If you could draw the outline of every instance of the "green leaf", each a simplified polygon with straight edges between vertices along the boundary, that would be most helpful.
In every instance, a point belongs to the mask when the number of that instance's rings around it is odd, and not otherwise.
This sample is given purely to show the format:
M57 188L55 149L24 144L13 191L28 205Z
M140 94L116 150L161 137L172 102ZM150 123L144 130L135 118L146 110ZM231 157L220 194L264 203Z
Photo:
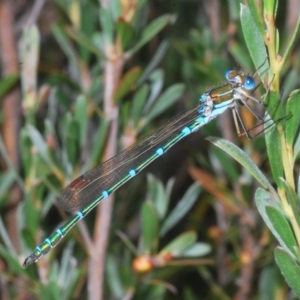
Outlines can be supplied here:
M147 197L146 199L151 201L153 203L159 218L161 219L163 216L165 211L166 211L169 201L169 200L166 196L162 182L157 179L153 175L149 174L147 177L148 185L148 190Z
M279 267L281 272L289 286L290 286L299 299L300 297L300 287L299 283L300 273L300 269L298 264L291 256L288 252L283 249L279 247L278 246L275 250L275 258L276 262Z
M134 67L129 70L128 70L119 83L114 95L114 102L116 103L121 99L131 90L133 86L137 81L141 73L141 68L139 67Z
M164 81L164 72L160 69L155 69L157 70L153 71L149 77L150 83L150 95L144 108L143 112L144 114L148 114L154 102L160 93L162 89Z
M257 3L253 0L247 0L247 3L249 7L251 14L252 18L260 32L260 33L262 37L265 33L265 30L261 19L258 12L257 7Z
M128 51L128 55L131 56L150 40L169 23L174 21L174 16L168 14L159 17L153 21L143 30L142 35L140 40L132 49Z
M120 276L120 266L118 262L118 258L111 255L108 255L106 261L106 272L107 284L109 285L110 289L111 292L115 299L122 299L122 298L125 294L125 292L123 288L122 283Z
M48 146L46 142L43 137L37 129L31 125L27 125L26 128L27 128L27 132L33 144L37 148L39 153L46 163L49 165L51 164L51 160L49 157L48 150Z
M79 142L78 144L79 137L79 125L74 119L71 113L67 113L66 116L66 147L69 161L74 165L78 162L79 150Z
M132 26L127 22L123 19L119 19L117 23L117 36L121 42L123 52L133 40L135 33L135 32Z
M277 232L284 244L280 245L284 247L286 245L291 252L295 254L294 250L294 246L297 246L297 244L289 223L283 213L278 209L274 207L270 206L266 206L265 209L267 215L274 228Z
M102 117L101 120L99 127L93 140L91 156L90 154L90 160L86 167L91 168L89 167L94 166L99 163L101 155L104 149L106 137L108 132L109 125L109 121L106 117Z
M149 86L146 84L145 84L141 86L134 95L132 103L132 110L133 126L135 129L138 125L138 123L142 116L142 112L146 102L149 92Z
M158 223L158 219L157 214L153 206L153 205L150 201L146 201L142 207L141 215L142 233L142 243L143 247L142 252L144 254L151 254L153 249L157 242Z
M70 40L66 34L64 29L61 26L55 25L52 28L53 35L54 35L58 43L70 61L71 61L73 69L77 73L73 74L75 75L79 74L79 68L80 70L78 63L79 63L76 52L74 50Z
M88 115L88 103L86 97L81 94L77 97L75 105L74 118L74 119L78 126L79 131L78 134L80 142L80 146L84 146L87 138Z
M101 7L99 11L100 23L102 28L102 32L104 36L105 40L105 43L109 44L107 45L112 45L113 41L113 36L114 24L109 9L107 9L103 7Z
M299 106L300 100L300 90L294 90L289 96L288 101L287 99L286 113L288 114L292 114L292 115L286 122L286 138L287 144L291 147L293 147L299 127L300 121L300 117L299 119L300 113L300 104Z
M15 252L8 251L4 246L0 244L0 257L2 257L4 261L8 264L9 269L10 270L6 271L6 275L15 273L20 275L21 274L25 274L25 271L21 266L20 262L19 262L15 253Z
M296 26L287 46L286 45L286 50L282 58L283 62L285 62L287 58L290 54L291 50L293 47L295 43L295 41L298 37L300 26L300 14L299 14Z
M299 228L300 226L300 219L297 202L296 196L295 192L291 189L289 185L285 180L286 179L281 178L281 182L283 183L284 189L285 189L288 202L292 210L293 217L294 217L298 225Z
M118 0L113 0L108 2L110 10L114 20L120 19L118 18L121 16L122 12L122 2Z
M68 35L70 37L80 45L86 49L91 53L95 54L98 57L105 59L105 57L104 55L99 49L90 37L85 34L81 31L73 27L69 27L69 26L65 28L65 31Z
M206 139L208 140L221 149L226 152L230 155L249 171L252 175L262 186L270 191L276 196L276 192L271 184L268 180L247 154L244 152L242 150L232 143L224 139L221 139L213 137L210 137Z
M257 19L252 16L251 12L247 6L241 4L241 8L240 15L242 28L245 40L251 57L254 63L255 67L259 74L263 83L264 81L264 77L265 73L269 70L269 63L267 59L268 56L266 50L263 37L259 29L256 24Z
M13 73L15 74L11 74L1 79L0 84L0 97L2 97L7 93L15 86L19 79L19 74L17 73Z
M183 257L199 257L204 256L211 252L211 248L212 249L210 245L206 243L195 243L195 244L186 250L180 255Z
M161 237L165 235L171 228L177 224L180 219L182 219L195 203L198 197L201 190L201 188L197 182L196 182L192 185L191 185L185 194L182 198L177 204L176 206L162 225L160 231L160 235Z
M145 124L147 124L154 118L164 111L169 107L172 106L183 93L185 87L184 84L175 84L170 87L159 97L147 116L145 122Z
M171 254L171 255L175 257L180 256L188 249L192 247L195 243L197 239L197 234L193 231L189 231L180 235L176 238L160 251L159 255Z
M282 232L278 233L276 224L273 224L275 218L273 219L273 223L270 219L269 216L266 211L267 211L266 207L272 207L278 211L281 211L281 207L280 207L278 202L274 199L272 195L265 190L260 188L256 190L255 197L255 201L259 212L267 226L283 248L289 250L290 246L286 244L286 240L282 238L281 233ZM289 244L292 240L292 238L288 238L288 239ZM291 253L291 255L294 255L294 249ZM286 222L282 221L282 225ZM284 224L285 228L288 225ZM277 218L280 219L280 217ZM272 214L273 210L271 213ZM286 229L289 230L291 229Z
M276 265L277 264L268 264L261 269L261 272L258 278L258 294L256 294L257 298L258 299L265 300L269 300L276 299L276 293L278 293L278 288L283 285L282 284L283 279L279 269Z
M9 170L3 172L0 177L0 208L6 204L9 199L10 198L6 197L5 196L10 193L10 188L15 182L15 170L11 169L7 169Z
M145 69L139 79L137 84L139 85L144 82L148 78L152 71L152 75L155 71L155 69L161 61L170 45L170 41L168 40L164 40L159 46L153 57L150 62Z
M269 16L267 17L272 17L272 19L275 19L277 11L278 4L278 0L264 0L264 8L265 14L266 12Z
M131 251L134 256L138 256L139 254L137 249L133 243L128 236L119 230L117 230L116 233L128 249Z
M283 175L282 150L281 152L281 139L278 130L276 126L273 126L273 127L265 131L265 137L268 155L271 168L274 180L275 180L277 185L280 187L282 186L282 183L280 179Z

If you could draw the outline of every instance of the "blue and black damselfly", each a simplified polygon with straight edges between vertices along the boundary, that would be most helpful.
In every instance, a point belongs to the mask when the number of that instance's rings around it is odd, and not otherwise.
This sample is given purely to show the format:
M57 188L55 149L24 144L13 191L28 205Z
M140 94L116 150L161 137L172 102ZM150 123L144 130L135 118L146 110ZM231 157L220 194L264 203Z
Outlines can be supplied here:
M195 106L174 117L168 122L152 134L140 142L126 149L112 158L77 178L64 189L58 199L58 205L64 210L68 212L78 212L64 225L58 229L33 251L26 259L22 267L27 268L31 263L36 262L58 244L58 243L74 225L83 218L96 206L104 199L110 195L126 182L135 176L143 169L157 158L162 155L171 147L184 137L197 130L228 109L232 109L235 124L239 135L245 134L249 139L250 136L239 113L239 104L243 105L249 109L257 119L262 120L252 109L248 101L253 101L261 104L264 102L257 99L251 95L255 88L255 82L253 78L241 72L234 70L228 70L226 74L227 83L212 89L204 93ZM242 132L240 129L240 124L242 127Z

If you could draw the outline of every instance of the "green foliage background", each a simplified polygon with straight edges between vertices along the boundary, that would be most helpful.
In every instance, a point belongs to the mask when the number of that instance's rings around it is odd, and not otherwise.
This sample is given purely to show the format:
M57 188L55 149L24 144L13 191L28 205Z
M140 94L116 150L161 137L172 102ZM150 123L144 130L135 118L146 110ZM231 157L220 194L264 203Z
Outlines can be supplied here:
M93 289L100 289L101 299L293 299L300 296L300 253L299 182L298 178L300 141L299 134L300 97L299 92L299 14L294 13L296 1L201 1L181 1L113 0L104 8L103 3L91 0L57 0L46 5L39 15L37 24L25 25L19 33L20 71L0 79L0 96L5 97L14 87L22 90L22 121L18 138L21 164L19 170L11 163L4 141L0 138L0 151L7 168L1 169L0 186L1 217L0 221L1 299L18 299L22 293L24 299L95 299ZM182 141L116 192L104 269L104 284L96 287L90 275L94 227L99 216L94 210L51 251L37 263L24 270L21 265L30 252L68 218L67 214L53 205L62 188L83 173L113 154L107 145L112 137L117 152L127 147L197 101L203 92L224 82L224 73L229 68L246 69L253 73L258 69L257 81L261 83L254 95L263 99L276 125L251 141L236 136L230 111ZM16 235L11 237L4 220L14 183L22 190L22 199L16 207ZM109 105L117 114L117 119L107 113L105 95L109 82L106 76L108 61L121 64ZM246 112L243 118L254 127L256 121L251 114ZM112 121L117 130L112 132ZM17 240L18 249L12 240Z

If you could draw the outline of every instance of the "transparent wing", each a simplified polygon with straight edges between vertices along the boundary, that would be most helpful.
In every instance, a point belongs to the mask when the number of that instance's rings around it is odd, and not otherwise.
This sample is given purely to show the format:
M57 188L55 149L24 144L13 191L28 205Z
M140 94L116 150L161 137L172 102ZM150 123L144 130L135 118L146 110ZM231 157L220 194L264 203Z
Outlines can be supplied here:
M102 192L110 188L120 181L123 177L127 175L129 171L135 168L153 154L155 150L166 144L170 140L175 137L184 127L192 123L199 115L199 111L203 105L202 103L198 102L199 103L184 112L175 116L153 133L138 143L120 152L120 153L84 174L76 179L63 190L57 202L58 206L64 210L70 212L75 212L80 210L100 196Z

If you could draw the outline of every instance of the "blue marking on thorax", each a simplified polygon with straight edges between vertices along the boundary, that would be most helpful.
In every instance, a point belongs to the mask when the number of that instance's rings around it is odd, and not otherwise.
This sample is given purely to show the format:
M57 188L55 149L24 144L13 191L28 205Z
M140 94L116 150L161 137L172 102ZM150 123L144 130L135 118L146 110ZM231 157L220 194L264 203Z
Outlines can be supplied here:
M215 105L214 106L211 112L210 117L211 118L217 117L216 116L221 114L228 109L229 105L230 104L231 104L233 100L232 99Z
M203 106L202 107L198 109L198 113L201 115L204 113L205 105Z
M132 177L136 175L136 171L132 169L132 170L129 171L129 175Z
M202 95L199 100L199 102L204 103L207 99L207 93L206 93L202 94Z
M103 191L102 194L103 198L109 197L108 196L108 192L107 191Z
M158 155L162 155L164 151L162 148L160 148L156 150L156 152Z

